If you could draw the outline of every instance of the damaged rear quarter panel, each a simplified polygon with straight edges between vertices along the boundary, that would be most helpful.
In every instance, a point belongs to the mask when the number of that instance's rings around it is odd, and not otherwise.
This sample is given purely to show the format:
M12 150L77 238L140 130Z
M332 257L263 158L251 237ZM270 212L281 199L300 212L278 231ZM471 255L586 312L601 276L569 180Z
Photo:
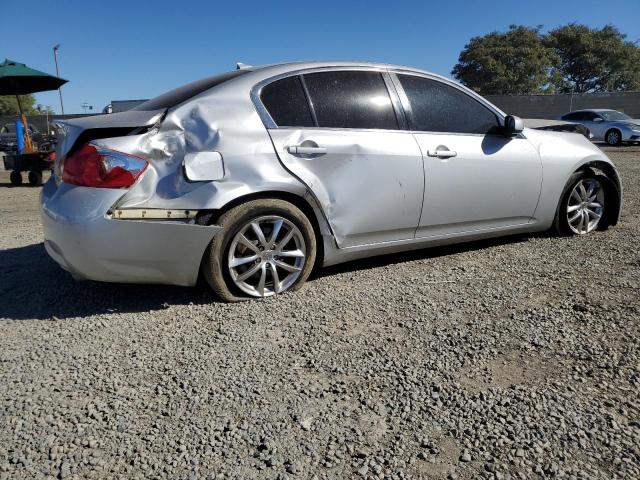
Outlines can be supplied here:
M260 192L279 191L291 193L304 197L308 190L302 183L283 168L279 161L267 132L249 98L250 87L255 84L252 72L225 84L220 85L169 111L159 127L152 129L146 134L96 140L96 145L140 156L149 160L149 167L140 180L118 203L118 208L150 208L200 210L219 209L239 197ZM222 180L202 182L189 182L183 173L183 164L185 155L198 152L220 152L223 158L225 172ZM239 86L240 82L246 82L246 89Z

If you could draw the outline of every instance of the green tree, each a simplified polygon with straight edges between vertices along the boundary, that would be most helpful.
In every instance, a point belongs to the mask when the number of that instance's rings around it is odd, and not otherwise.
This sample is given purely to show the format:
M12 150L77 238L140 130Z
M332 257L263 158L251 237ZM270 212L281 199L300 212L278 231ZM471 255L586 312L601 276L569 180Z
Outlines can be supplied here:
M533 28L524 26L511 25L507 32L493 32L483 36L472 38L459 55L459 60L452 72L453 76L469 87L482 94L530 94L548 90L554 85L549 82L549 72L558 63L558 58L552 49L546 46L540 33L540 27Z
M551 73L553 82L561 92L591 92L633 90L640 89L640 48L634 43L625 41L626 35L610 24L600 29L594 29L578 24L570 24L550 31L545 37L544 43L556 53L560 60Z
M15 96L0 96L0 114L6 115L19 114L18 103ZM24 114L32 114L37 113L35 107L35 97L32 95L21 95L20 99Z

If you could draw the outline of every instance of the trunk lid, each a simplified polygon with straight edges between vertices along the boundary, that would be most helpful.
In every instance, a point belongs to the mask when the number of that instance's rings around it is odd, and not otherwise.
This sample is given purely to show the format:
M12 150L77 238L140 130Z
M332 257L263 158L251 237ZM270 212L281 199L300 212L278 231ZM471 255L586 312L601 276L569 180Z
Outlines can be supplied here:
M60 166L67 154L88 142L97 139L124 136L134 133L142 133L162 119L167 109L158 109L160 110L142 111L132 110L118 113L68 119L57 119L52 122L56 130L57 137L56 150L56 160L54 172L59 179Z

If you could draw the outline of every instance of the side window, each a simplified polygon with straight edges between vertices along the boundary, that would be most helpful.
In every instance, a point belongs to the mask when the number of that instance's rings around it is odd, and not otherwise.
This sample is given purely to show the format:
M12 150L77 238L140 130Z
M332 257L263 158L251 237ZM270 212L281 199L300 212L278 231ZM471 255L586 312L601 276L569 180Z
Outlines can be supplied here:
M597 118L599 118L599 115L593 112L584 112L584 120L587 121L593 121Z
M561 120L570 121L575 121L580 120L580 113L570 113L560 117L563 119Z
M292 76L278 80L263 87L260 96L263 104L276 124L280 126L307 127L313 127L314 125L310 110L299 76Z
M495 114L482 104L458 89L438 81L411 75L397 75L408 98L411 108L409 119L412 130L420 131L483 134L498 130L500 125Z
M398 124L389 93L381 73L377 72L353 71L332 71L316 73L305 74L304 78L315 113L319 127L338 128L390 129L398 129Z

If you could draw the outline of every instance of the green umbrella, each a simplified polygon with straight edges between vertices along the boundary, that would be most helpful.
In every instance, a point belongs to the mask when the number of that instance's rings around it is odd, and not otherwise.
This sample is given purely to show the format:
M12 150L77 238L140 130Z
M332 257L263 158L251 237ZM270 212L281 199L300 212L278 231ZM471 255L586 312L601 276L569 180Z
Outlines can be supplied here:
M7 59L0 65L0 95L24 95L44 91L55 90L68 81L31 68L23 64Z
M31 68L23 64L7 59L0 65L0 95L15 95L17 100L25 131L27 131L27 123L22 108L19 96L44 91L55 90L68 81ZM34 147L28 134L24 133L28 152L34 152Z

